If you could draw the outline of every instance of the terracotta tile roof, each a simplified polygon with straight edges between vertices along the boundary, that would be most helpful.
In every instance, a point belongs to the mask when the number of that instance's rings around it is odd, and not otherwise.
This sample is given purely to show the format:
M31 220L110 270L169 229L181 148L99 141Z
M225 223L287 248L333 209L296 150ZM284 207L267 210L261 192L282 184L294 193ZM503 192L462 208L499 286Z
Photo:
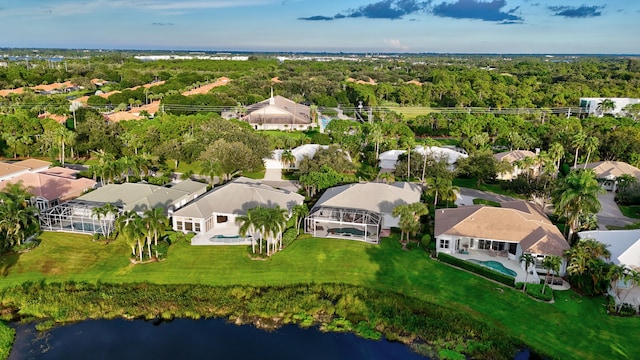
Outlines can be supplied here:
M206 94L212 89L216 87L227 85L230 80L227 77L218 78L215 82L204 85L198 88L183 92L182 95L187 96L198 94Z
M73 87L77 85L69 81L67 81L63 83L54 83L46 85L39 85L32 87L33 90L48 91L56 90L59 89Z
M31 170L46 167L48 167L52 165L52 163L47 161L36 159L31 158L13 163L13 165L15 165L27 168Z
M76 179L79 172L78 170L62 167L51 167L47 169L40 172L42 174L72 179Z
M120 111L122 112L118 112L110 114L105 115L108 120L112 122L126 121L131 120L139 120L144 119L144 117L130 113L125 111Z
M21 88L0 90L0 96L5 97L11 94L20 94L24 92L24 88L20 87Z
M504 202L502 207L492 207L475 205L451 209L437 209L435 217L435 236L446 234L463 237L468 237L520 243L524 251L542 254L556 255L560 256L564 250L570 247L556 226L552 224L543 212L534 205L523 201Z
M0 177L8 176L9 175L26 171L29 169L25 167L12 164L3 162L0 162Z
M0 190L5 188L9 184L15 184L19 183L28 188L33 195L40 196L50 201L55 199L68 200L80 196L85 191L95 186L96 182L90 179L83 178L77 179L71 179L63 177L54 176L42 173L25 173L9 180L0 182Z
M68 117L64 115L52 114L48 112L46 112L37 116L39 119L43 119L47 118L52 119L59 123L64 123L67 121Z

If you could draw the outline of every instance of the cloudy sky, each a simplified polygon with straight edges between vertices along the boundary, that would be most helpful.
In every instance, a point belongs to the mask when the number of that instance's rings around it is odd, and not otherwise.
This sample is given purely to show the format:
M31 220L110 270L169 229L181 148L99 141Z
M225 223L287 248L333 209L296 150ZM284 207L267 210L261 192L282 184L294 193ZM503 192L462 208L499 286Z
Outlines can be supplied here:
M496 53L563 53L640 54L640 1L636 0L101 0L0 0L0 47L34 47L203 50L238 51L418 52Z

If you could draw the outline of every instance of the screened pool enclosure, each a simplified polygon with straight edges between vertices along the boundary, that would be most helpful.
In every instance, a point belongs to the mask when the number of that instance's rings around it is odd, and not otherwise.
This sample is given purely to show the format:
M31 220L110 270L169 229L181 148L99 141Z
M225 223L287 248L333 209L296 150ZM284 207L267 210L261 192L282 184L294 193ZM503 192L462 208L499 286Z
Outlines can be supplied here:
M305 231L315 237L325 237L358 240L376 244L379 242L381 222L381 214L367 210L359 209L331 207L321 206L312 210L305 222Z

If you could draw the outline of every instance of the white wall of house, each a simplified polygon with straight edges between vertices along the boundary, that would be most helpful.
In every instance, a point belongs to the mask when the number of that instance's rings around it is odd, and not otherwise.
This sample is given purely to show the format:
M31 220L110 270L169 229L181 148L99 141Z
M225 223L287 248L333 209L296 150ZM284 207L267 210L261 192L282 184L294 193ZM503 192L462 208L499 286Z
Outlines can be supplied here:
M220 213L213 213L212 215L206 218L194 218L178 216L173 216L172 221L174 230L186 233L192 232L195 233L201 233L210 232L223 233L226 235L238 235L239 227L236 223L236 219L238 215L234 214Z
M390 214L386 213L382 213L382 223L381 228L384 229L389 229L393 227L399 227L399 217L394 217Z

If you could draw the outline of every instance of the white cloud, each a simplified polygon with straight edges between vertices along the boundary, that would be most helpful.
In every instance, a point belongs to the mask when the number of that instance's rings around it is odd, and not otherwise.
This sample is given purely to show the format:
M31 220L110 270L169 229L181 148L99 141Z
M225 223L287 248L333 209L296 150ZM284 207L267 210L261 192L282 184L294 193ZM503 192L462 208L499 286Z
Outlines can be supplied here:
M404 52L409 50L408 46L402 44L400 40L396 39L385 39L384 42L387 47L392 51L400 51Z

